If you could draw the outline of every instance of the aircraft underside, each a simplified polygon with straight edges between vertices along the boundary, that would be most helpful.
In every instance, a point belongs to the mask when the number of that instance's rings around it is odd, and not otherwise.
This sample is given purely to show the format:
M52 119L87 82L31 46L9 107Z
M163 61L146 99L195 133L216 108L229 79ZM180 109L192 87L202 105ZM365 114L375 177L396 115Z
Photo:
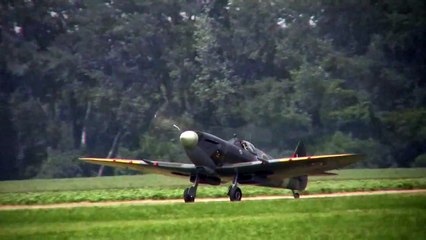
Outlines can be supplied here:
M180 135L181 142L189 159L198 167L195 175L191 175L190 180L194 185L184 190L184 198L185 202L194 202L198 185L201 183L213 185L218 185L226 180L231 182L227 194L231 201L240 201L242 197L242 192L237 184L247 184L279 188L286 188L292 190L294 198L299 198L298 190L305 190L307 183L307 176L284 178L280 175L278 171L268 164L268 160L273 159L261 150L255 148L253 144L243 140L233 139L226 141L207 133L190 131L186 131ZM250 169L246 170L238 168L238 164L250 164L259 161L265 163L259 167L254 167ZM303 144L296 149L297 156L305 156L306 154Z
M268 187L290 189L292 192L294 198L299 198L301 194L297 191L301 191L306 188L308 180L307 176L302 176L290 178L280 179L269 179L263 176L253 176L241 175L235 174L234 178L230 177L224 177L220 178L216 177L210 177L204 176L200 174L200 175L190 177L190 181L194 184L192 186L185 189L183 196L185 202L192 202L196 199L196 194L199 184L220 185L221 183L232 182L228 189L227 194L231 201L240 201L242 198L242 190L238 186L238 184L252 185Z

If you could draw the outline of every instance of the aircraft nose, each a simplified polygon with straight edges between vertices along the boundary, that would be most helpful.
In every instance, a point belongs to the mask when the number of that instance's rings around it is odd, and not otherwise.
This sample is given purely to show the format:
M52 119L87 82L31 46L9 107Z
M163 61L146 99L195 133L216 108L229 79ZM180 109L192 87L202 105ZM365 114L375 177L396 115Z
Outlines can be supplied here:
M196 132L192 131L184 131L180 136L180 141L183 146L187 148L191 148L198 144L198 135Z

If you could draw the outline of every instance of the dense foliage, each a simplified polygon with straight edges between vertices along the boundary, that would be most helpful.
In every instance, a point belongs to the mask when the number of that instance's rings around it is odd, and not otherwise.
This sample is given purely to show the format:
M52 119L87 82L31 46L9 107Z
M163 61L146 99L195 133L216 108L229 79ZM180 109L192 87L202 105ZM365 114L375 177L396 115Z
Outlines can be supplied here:
M358 152L367 154L368 158L357 166L378 167L424 165L426 137L426 90L425 85L426 65L426 9L424 1L296 1L288 0L264 1L222 0L198 1L194 0L94 1L55 0L47 1L18 0L0 2L0 179L42 177L69 177L96 174L98 167L78 163L75 158L81 155L102 156L141 157L179 161L187 161L177 141L179 133L173 123L184 129L200 129L228 139L235 133L275 156L288 154L299 139L305 140L310 153ZM107 168L105 174L113 174L112 170Z

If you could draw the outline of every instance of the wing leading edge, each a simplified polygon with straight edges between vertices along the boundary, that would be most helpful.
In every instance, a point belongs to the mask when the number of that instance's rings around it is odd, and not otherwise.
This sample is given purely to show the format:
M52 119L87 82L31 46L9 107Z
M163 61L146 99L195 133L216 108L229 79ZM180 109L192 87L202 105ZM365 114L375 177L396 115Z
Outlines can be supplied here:
M341 168L363 159L364 155L348 154L336 154L334 155L328 155L282 158L267 160L232 164L223 166L216 169L217 175L234 175L236 171L243 174L248 174L265 173L269 175L274 175L275 177L286 178L305 175L310 175L327 174L326 171ZM122 168L126 168L144 172L173 176L190 176L196 174L196 166L192 164L168 162L159 161L143 160L118 159L96 158L80 158L80 160L95 164Z
M217 172L221 172L224 174L231 174L237 169L239 173L251 173L264 172L273 175L277 175L284 178L306 175L313 175L322 174L329 170L341 168L363 159L364 155L350 154L337 154L333 155L323 155L315 156L295 157L281 158L264 161L260 161L234 164L224 166Z
M121 159L111 158L113 159L103 158L79 158L80 160L94 164L103 165L113 167L126 168L143 172L160 174L165 175L174 176L178 175L185 176L189 176L195 173L196 168L194 164L178 163L158 161L144 160Z

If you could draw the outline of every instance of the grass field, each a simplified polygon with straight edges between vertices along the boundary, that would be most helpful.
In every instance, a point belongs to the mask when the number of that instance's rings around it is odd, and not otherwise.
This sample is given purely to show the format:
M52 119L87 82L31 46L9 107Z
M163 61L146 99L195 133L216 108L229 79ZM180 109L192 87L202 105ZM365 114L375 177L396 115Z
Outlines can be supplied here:
M226 239L230 238L235 239L426 239L426 194L396 194L392 195L383 195L314 199L286 200L252 201L234 203L230 202L219 202L188 204L177 204L79 208L65 209L24 210L0 211L0 239Z
M158 199L181 198L183 189L189 185L188 180L154 175L139 175L135 176L126 176L91 178L37 180L7 181L0 182L0 205L11 204L42 204L66 202L127 200L146 199ZM303 194L340 192L374 190L389 189L405 189L426 188L426 168L418 168L416 169L363 169L334 171L340 175L334 176L321 176L311 177L307 189ZM244 196L269 195L277 195L290 194L289 190L260 187L241 185ZM216 187L201 185L197 197L224 197L227 190L227 185Z
M9 192L27 192L50 191L63 191L86 190L101 189L138 188L162 186L165 187L180 187L189 185L189 181L184 178L177 178L150 174L145 175L122 176L106 177L77 178L61 179L40 179L9 181L0 181L0 193ZM359 179L399 179L426 178L426 168L391 168L389 169L353 169L330 171L339 174L335 176L316 176L310 177L310 181L354 180Z

